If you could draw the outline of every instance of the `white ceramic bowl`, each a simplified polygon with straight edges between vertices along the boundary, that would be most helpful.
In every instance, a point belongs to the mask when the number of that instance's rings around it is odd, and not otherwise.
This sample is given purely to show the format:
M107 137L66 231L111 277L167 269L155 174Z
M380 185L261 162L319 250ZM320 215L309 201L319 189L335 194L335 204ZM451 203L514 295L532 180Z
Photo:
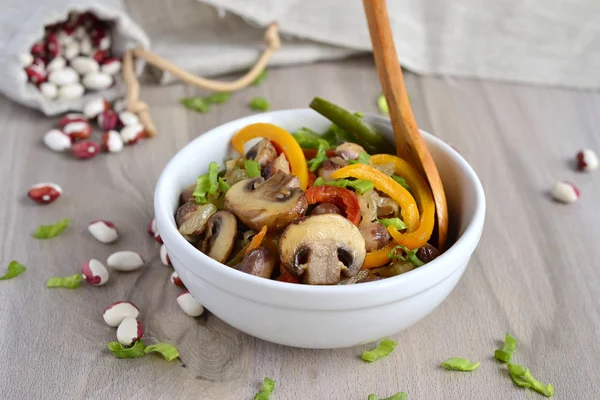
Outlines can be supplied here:
M399 276L373 282L344 286L312 286L279 282L246 274L214 261L191 245L178 233L174 218L181 190L194 182L199 174L206 173L209 162L214 161L221 163L231 154L230 139L241 128L256 122L271 122L291 132L303 126L322 132L330 125L329 121L310 109L298 109L265 113L235 120L206 132L179 151L163 170L155 190L155 215L158 227L172 263L187 288L208 310L235 328L259 338L284 345L307 348L341 348L374 341L405 329L430 313L447 297L462 275L479 241L484 223L485 201L483 190L476 174L463 158L447 144L424 131L424 136L439 170L445 187L449 205L450 229L456 231L458 239L444 254L428 264ZM393 137L389 120L380 117L366 116L367 120L388 137Z

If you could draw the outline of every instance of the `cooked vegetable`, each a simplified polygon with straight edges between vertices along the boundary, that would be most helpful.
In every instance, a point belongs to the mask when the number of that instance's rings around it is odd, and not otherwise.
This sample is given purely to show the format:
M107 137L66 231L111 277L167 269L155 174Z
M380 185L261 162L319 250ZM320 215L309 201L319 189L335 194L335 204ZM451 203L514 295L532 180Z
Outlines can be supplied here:
M147 354L151 352L157 352L163 356L166 361L171 361L179 357L180 355L176 347L170 344L166 343L160 343L144 347L144 353Z
M218 183L218 174L221 167L215 162L211 162L208 167L209 171L207 174L202 175L197 178L196 186L192 195L195 199L196 203L201 204L208 204L207 194L213 194L211 195L217 194L219 188Z
M282 235L279 244L280 262L293 276L302 276L304 283L313 284L335 284L339 282L342 275L349 277L356 275L361 268L366 254L364 240L357 227L344 217L336 214L323 214L304 218L289 225Z
M417 251L416 255L420 261L421 260L424 263L428 263L432 261L440 255L441 255L440 251L435 247L431 244L427 243Z
M211 203L200 205L188 202L179 208L176 217L179 232L184 235L193 235L191 236L201 235L205 230L207 221L213 214L217 212L217 207Z
M244 154L244 143L252 139L260 137L268 139L277 144L282 150L291 166L291 173L297 176L300 182L300 188L304 190L307 186L308 171L306 165L306 160L301 148L292 136L287 131L272 124L266 123L255 123L244 128L234 135L232 139L232 146L240 154Z
M326 152L328 146L326 142L322 141L318 146L317 153L314 158L308 161L309 170L314 173L327 158Z
M512 355L516 349L517 343L517 339L508 333L506 333L504 345L503 345L502 349L497 349L495 352L495 358L500 361L507 363L511 360Z
M259 393L255 394L254 399L255 400L269 400L270 397L274 389L275 385L275 381L267 377L264 380L261 390Z
M126 359L139 358L145 355L145 349L146 347L142 341L138 340L130 347L125 347L117 341L108 343L107 347L113 355L117 358L122 359Z
M373 273L381 277L387 278L397 276L403 274L412 270L416 268L414 264L407 261L401 260L394 260L391 265L383 266L378 268L372 269Z
M268 111L270 108L270 104L265 98L256 96L258 97L253 97L248 104L251 109L258 111Z
M215 92L205 98L206 103L211 104L223 104L229 101L231 94L230 92Z
M64 288L73 289L79 287L84 278L81 274L75 274L68 277L57 277L48 279L46 286L48 288Z
M383 94L379 96L377 100L377 105L379 110L381 114L385 114L385 115L389 114L389 110L387 102L385 97Z
M303 216L308 206L305 195L301 189L299 179L294 176L278 172L266 181L260 177L254 178L239 182L231 187L225 197L225 208L231 212L243 223L257 232L265 225L270 230L276 231L284 228L297 218Z
M61 234L68 226L72 221L72 220L68 218L64 218L54 224L50 225L43 225L39 226L33 234L33 237L39 239L47 239L55 237Z
M508 362L507 364L509 371L511 377L516 384L521 387L530 388L547 397L552 397L554 393L554 389L552 384L545 385L532 376L529 369L525 368L520 365Z
M314 131L305 127L303 127L298 130L292 134L294 138L303 149L318 149L319 145L323 142L327 143L327 147L330 147L330 144L320 135Z
M377 220L386 227L393 226L398 230L402 230L406 229L406 225L404 223L401 219L396 217L396 218L381 219Z
M209 103L205 99L201 97L189 97L180 99L180 103L187 109L201 113L207 113L210 109Z
M365 240L365 247L367 252L375 251L380 249L386 247L390 240L390 236L385 227L381 224L377 222L367 224L359 226L359 230Z
M356 195L352 192L346 189L333 186L313 186L306 191L306 199L309 205L320 203L330 203L342 210L348 220L350 220L353 224L358 226L360 222L360 209Z
M411 250L401 245L399 245L394 247L390 252L388 256L391 259L399 259L405 262L409 262L418 267L425 264L415 255L419 249Z
M405 246L411 249L417 249L424 246L428 241L432 235L435 222L435 205L430 187L423 177L419 174L417 170L410 165L405 161L395 156L380 154L371 157L370 161L374 164L385 164L393 162L395 166L395 173L404 177L413 190L419 207L420 214L420 222L417 229L411 229L411 226L407 223L408 229L407 233L401 234L394 226L388 227L389 232L397 243ZM401 208L404 207L399 203Z
M275 160L278 155L276 149L269 139L263 139L248 150L246 154L246 161L253 160L259 164L259 174L255 176L260 176L260 168L264 168Z
M253 160L245 160L244 165L245 163L245 168L248 174L248 177L251 178L260 177L261 175L259 163Z
M376 348L370 351L364 351L361 356L362 360L369 362L373 362L386 357L393 352L396 346L397 346L397 342L385 339L386 340L382 340Z
M311 211L311 215L316 215L332 213L341 215L342 213L340 209L336 206L334 204L328 203L320 203Z
M480 364L479 362L475 363L471 363L468 359L462 358L450 358L442 362L441 366L447 370L464 371L472 371L476 369Z
M407 400L408 398L406 393L404 392L400 392L398 393L397 393L392 396L382 399L380 399L377 395L373 394L370 394L367 400Z
M402 218L407 227L408 232L412 232L418 229L418 225L419 213L413 197L407 190L388 176L381 172L369 166L361 164L357 164L344 167L334 172L331 176L335 179L352 177L353 178L368 180L374 184L375 188L387 195L400 205ZM395 233L399 234L397 229ZM395 229L392 227L389 229ZM392 231L390 231L393 237Z
M215 260L222 263L228 259L233 249L237 232L237 221L234 215L227 211L219 211L208 218L206 225L206 233L204 239L200 244L199 248L204 253Z
M313 182L313 186L334 186L343 188L347 188L349 187L356 190L358 193L363 194L369 190L375 189L373 183L367 180L363 180L357 179L358 180L339 179L327 181L320 177Z
M369 154L386 153L395 149L394 145L387 139L375 131L371 126L364 122L361 118L350 112L340 107L321 98L317 97L310 103L310 107L333 122L336 125L353 136L355 142L362 146Z
M0 280L8 280L18 276L23 273L26 269L23 265L18 262L14 260L10 262L4 275L0 276Z
M389 243L387 246L379 250L373 251L367 253L363 267L364 268L368 269L380 267L389 263L390 262L389 253L394 249L395 245L394 243Z
M412 191L410 186L403 177L401 177L397 175L392 175L392 179L399 183L408 190L412 195Z
M238 266L238 269L243 272L268 279L272 274L275 268L276 262L277 264L276 252L266 247L259 247L252 250L246 254L241 262Z
M364 164L368 165L370 162L370 155L364 151L360 153L356 159L349 160L349 164L355 164L357 163Z
M267 232L267 226L263 226L259 232L255 235L253 236L251 241L245 251L245 254L247 254L251 251L258 248L261 244Z
M360 145L353 143L349 142L345 142L337 146L335 150L336 154L337 155L346 160L359 160L359 162L368 164L369 156Z

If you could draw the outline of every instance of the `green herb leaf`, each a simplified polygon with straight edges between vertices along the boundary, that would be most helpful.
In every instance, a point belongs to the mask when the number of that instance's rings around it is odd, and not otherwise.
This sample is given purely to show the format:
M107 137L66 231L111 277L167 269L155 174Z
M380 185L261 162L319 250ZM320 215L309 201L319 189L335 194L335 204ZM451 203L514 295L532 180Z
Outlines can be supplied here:
M508 362L507 364L511 377L516 384L521 387L530 388L547 397L552 397L554 393L554 387L550 384L546 385L542 383L532 376L529 369L525 368L520 365Z
M376 348L370 351L364 351L361 357L363 361L372 362L384 358L391 354L397 345L397 343L393 341L385 339L387 340L382 340Z
M265 98L261 97L254 97L250 100L249 105L249 107L254 110L261 111L267 111L270 109L270 105L268 101Z
M479 362L475 363L471 363L468 359L462 358L450 358L442 362L441 366L447 370L464 371L472 371L476 369L480 364Z
M8 280L18 276L23 273L26 269L23 265L18 262L14 260L13 260L8 265L6 273L2 276L0 276L0 280Z
M270 378L266 377L265 376L261 390L259 393L255 394L254 399L255 400L269 400L270 397L274 389L275 385L275 381Z
M200 175L197 179L196 187L192 195L194 197L197 204L207 204L208 200L206 196L211 187L211 184L209 174L203 174L205 175Z
M248 173L249 178L260 177L261 173L260 166L258 162L254 160L245 160L244 163L245 168L247 173Z
M223 194L228 193L226 192L230 189L230 185L221 177L219 177L218 180L219 191Z
M389 110L387 102L384 95L383 94L379 96L377 100L377 105L380 113L385 115L389 114Z
M311 172L315 172L325 160L327 160L326 152L328 148L328 146L327 142L323 141L322 140L319 144L316 156L311 160L307 162L309 169Z
M209 177L209 187L207 193L210 194L216 194L218 191L218 175L220 168L219 164L215 162L210 162L208 167L209 171L208 173Z
M350 188L354 189L361 194L363 194L369 190L373 189L374 185L371 181L365 180L356 180L340 179L329 181L325 181L322 177L318 177L313 184L313 186L334 186L344 188Z
M368 153L364 152L360 152L357 160L350 160L347 162L351 165L356 164L362 164L369 165L370 161L370 157L371 157Z
M268 73L266 69L263 69L259 74L255 80L251 83L251 85L256 86L258 86L267 78L268 74Z
M204 99L206 103L211 104L223 104L230 100L231 94L230 92L217 92L208 96Z
M318 149L319 145L324 139L317 133L306 127L302 127L292 134L292 135L299 144L301 148L308 149Z
M189 97L180 99L180 103L187 109L201 113L207 113L210 109L209 103L205 99L201 97Z
M64 218L54 224L50 225L43 225L39 226L33 234L33 237L40 239L47 239L55 237L62 233L68 226L72 221L72 220L68 218Z
M176 347L170 344L166 343L159 343L145 347L144 352L146 354L152 352L157 352L161 354L166 361L171 361L179 357L180 355Z
M145 355L145 349L146 347L142 341L138 339L133 346L127 348L117 341L108 343L107 347L116 358L122 359L126 359L139 358Z
M77 274L67 277L56 277L48 279L46 286L48 288L64 288L71 289L78 288L83 280L82 274Z
M401 177L396 175L391 175L392 179L399 183L402 186L407 190L412 193L411 190L411 188L405 180L405 179Z
M355 141L352 135L351 135L338 126L333 123L328 129L322 136L322 139L327 141L330 145L330 146L334 147L345 142L353 142Z
M392 226L396 227L400 232L408 227L405 224L400 218L396 217L395 218L379 219L378 222L379 222L385 226L386 228L391 225Z
M503 345L502 349L497 349L494 354L496 359L503 362L507 363L510 361L513 354L516 349L517 343L517 339L508 333L506 333L504 345Z
M413 263L417 268L425 264L416 256L418 249L410 250L406 247L401 245L398 245L393 248L388 255L388 258L393 259L399 259L403 261ZM399 250L403 251L407 255L403 255Z
M404 392L399 392L392 396L387 398L381 399L376 395L374 394L370 394L367 400L407 400L408 398L406 393Z

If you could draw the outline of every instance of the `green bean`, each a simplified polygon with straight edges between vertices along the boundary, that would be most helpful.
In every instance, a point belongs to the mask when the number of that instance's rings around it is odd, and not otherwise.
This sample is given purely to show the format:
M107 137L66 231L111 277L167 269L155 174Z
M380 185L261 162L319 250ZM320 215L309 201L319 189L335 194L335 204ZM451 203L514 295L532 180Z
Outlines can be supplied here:
M310 107L327 118L336 125L354 137L357 144L361 145L369 154L387 153L394 152L395 146L386 138L381 135L371 126L365 122L358 116L351 112L321 98L315 97L310 104Z

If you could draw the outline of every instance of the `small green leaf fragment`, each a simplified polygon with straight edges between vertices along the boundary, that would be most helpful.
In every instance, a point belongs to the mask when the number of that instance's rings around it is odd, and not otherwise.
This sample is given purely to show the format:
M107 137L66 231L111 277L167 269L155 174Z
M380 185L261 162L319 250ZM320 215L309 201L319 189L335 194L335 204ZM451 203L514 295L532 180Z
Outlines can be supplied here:
M207 204L208 200L206 196L211 187L211 184L209 174L203 174L205 175L200 175L197 179L196 187L192 195L193 195L197 204Z
M258 111L268 111L270 108L270 104L265 98L261 97L253 97L248 104L251 109Z
M392 175L391 178L402 186L407 190L412 193L411 190L410 186L408 184L405 180L405 179L401 177L396 175Z
M406 247L401 245L397 245L392 249L388 255L388 258L393 259L399 259L405 262L409 262L414 264L417 268L425 264L418 258L416 254L419 249L410 250ZM403 251L406 254L402 254Z
M379 219L378 222L379 222L385 226L386 228L391 225L392 226L396 227L397 230L401 231L407 228L405 224L400 218L396 217L395 218Z
M320 146L318 145L324 140L319 134L312 130L306 127L302 127L292 134L295 140L297 141L301 148L306 149L316 149Z
M247 173L248 173L249 178L260 177L261 175L261 171L260 166L258 162L254 160L245 160L244 163L245 168Z
M255 400L269 400L270 397L275 387L275 381L270 378L266 377L265 377L263 382L262 387L260 392L255 394L254 399Z
M189 97L180 99L180 103L187 109L201 113L207 113L210 109L209 103L205 99L201 97Z
M369 395L367 400L407 400L408 398L406 393L404 392L399 392L390 397L384 398L385 399L380 399L377 395L373 394Z
M138 340L133 346L129 347L124 347L121 343L117 342L112 342L108 343L107 347L116 358L123 359L128 359L139 358L145 355L145 349L146 347L142 341Z
M165 343L159 343L145 347L144 352L146 354L153 352L157 352L161 354L166 361L171 361L179 357L180 355L177 348L171 344Z
M205 102L209 104L223 104L229 101L231 94L230 92L216 92L204 98Z
M263 69L251 84L252 85L254 86L258 86L263 83L266 78L268 77L268 73L266 69Z
M221 177L219 177L218 180L219 191L223 194L226 194L229 189L230 189L230 185Z
M393 352L396 346L397 346L397 342L385 339L386 340L382 340L376 348L370 351L366 351L361 355L362 360L369 362L373 362L386 357Z
M495 358L500 361L507 363L509 362L517 346L517 339L508 333L506 333L504 345L503 345L502 349L497 349L495 352Z
M389 110L387 102L384 95L383 94L379 96L377 100L377 105L380 113L385 115L389 114Z
M50 225L43 225L39 226L33 234L33 237L40 239L47 239L55 237L59 235L68 227L72 220L68 218L64 218L54 224Z
M362 164L369 165L371 156L367 153L363 151L364 152L360 152L358 158L355 160L349 160L348 162L350 165L355 164Z
M73 289L78 288L83 280L82 274L75 274L68 277L56 277L48 279L46 286L48 288L62 288Z
M320 166L324 161L328 159L326 153L329 146L327 142L322 139L319 143L317 153L315 157L307 162L310 171L315 172Z
M516 384L521 387L530 388L547 397L552 397L554 393L554 387L550 384L545 385L532 376L529 369L517 364L512 363L508 362L507 365L511 377Z
M26 268L21 264L15 260L14 260L9 263L6 272L3 276L0 276L0 280L8 280L16 277L25 272Z
M450 358L442 362L441 366L447 370L464 371L472 371L476 369L480 364L479 362L475 363L471 363L471 361L467 359L463 358Z
M215 162L210 162L209 165L209 174L208 172L209 178L209 187L207 193L215 195L218 191L218 175L220 168L219 164Z

